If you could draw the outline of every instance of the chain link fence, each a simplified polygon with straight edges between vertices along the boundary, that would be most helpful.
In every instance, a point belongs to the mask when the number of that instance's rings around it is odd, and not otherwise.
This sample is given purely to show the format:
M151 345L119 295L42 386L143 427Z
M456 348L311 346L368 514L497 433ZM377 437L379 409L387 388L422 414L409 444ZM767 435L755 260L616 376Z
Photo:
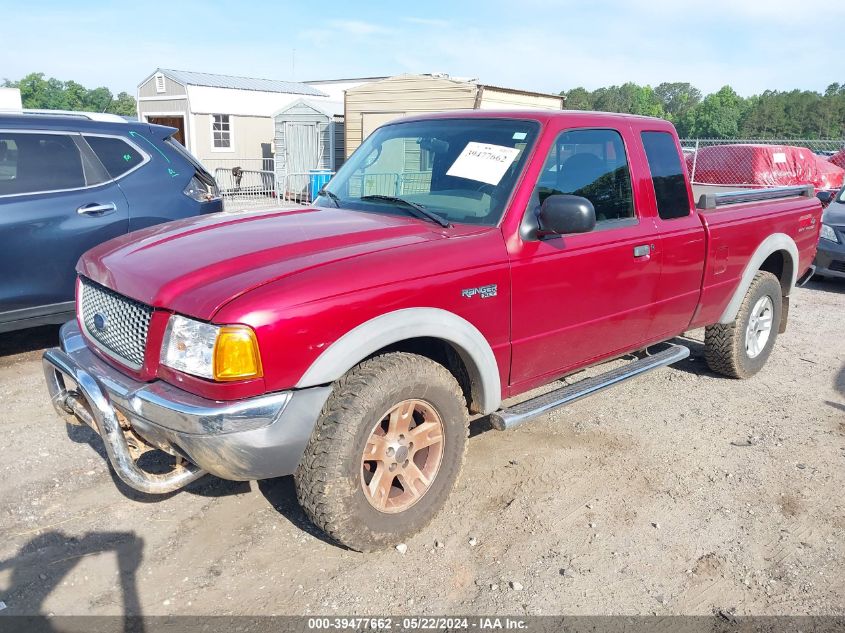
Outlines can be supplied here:
M702 193L743 189L809 184L820 190L836 190L845 185L845 139L693 139L680 139L686 165L697 198ZM225 210L230 210L309 204L313 196L309 173L276 173L274 158L253 159L210 159L203 162L215 178L223 196ZM429 190L431 172L370 173L352 178L349 183L350 195L400 195Z
M682 139L681 144L690 178L696 192L785 186L792 185L809 184L820 190L838 189L845 184L845 139Z

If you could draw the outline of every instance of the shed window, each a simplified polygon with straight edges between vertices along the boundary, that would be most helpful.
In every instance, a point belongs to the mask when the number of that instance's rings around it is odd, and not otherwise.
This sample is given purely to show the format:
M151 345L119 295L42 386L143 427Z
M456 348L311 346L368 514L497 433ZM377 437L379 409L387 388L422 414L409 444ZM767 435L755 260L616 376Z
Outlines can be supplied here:
M214 149L227 149L231 148L231 127L229 115L213 115L212 125L213 145Z
M159 73L155 75L155 85L156 93L160 94L166 92L166 87L164 74Z

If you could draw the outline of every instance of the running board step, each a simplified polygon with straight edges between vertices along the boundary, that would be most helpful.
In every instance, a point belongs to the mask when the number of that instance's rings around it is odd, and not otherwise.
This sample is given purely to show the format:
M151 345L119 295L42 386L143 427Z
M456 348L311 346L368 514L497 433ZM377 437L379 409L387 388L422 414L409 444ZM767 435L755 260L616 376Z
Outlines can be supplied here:
M588 378L495 412L489 417L494 428L501 431L510 429L530 419L558 408L655 369L675 363L688 357L691 351L685 346L670 344L666 349L600 375Z

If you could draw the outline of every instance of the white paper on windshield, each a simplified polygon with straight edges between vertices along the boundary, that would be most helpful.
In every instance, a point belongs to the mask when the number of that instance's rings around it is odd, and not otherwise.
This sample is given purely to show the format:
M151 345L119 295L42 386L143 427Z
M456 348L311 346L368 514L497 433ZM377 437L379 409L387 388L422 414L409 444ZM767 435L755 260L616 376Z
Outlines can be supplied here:
M498 185L507 170L519 154L519 149L503 146L473 142L469 142L447 172L447 175L465 178L494 185Z
M773 162L776 163L786 163L787 161L786 154L782 152L777 152L773 153Z

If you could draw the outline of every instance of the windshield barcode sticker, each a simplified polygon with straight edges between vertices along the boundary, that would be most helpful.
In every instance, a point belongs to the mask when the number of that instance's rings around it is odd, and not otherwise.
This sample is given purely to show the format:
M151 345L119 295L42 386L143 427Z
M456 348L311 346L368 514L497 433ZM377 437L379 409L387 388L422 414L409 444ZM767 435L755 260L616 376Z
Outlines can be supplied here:
M447 172L447 175L469 179L493 185L498 185L507 170L520 153L519 149L503 146L473 142L469 142Z

